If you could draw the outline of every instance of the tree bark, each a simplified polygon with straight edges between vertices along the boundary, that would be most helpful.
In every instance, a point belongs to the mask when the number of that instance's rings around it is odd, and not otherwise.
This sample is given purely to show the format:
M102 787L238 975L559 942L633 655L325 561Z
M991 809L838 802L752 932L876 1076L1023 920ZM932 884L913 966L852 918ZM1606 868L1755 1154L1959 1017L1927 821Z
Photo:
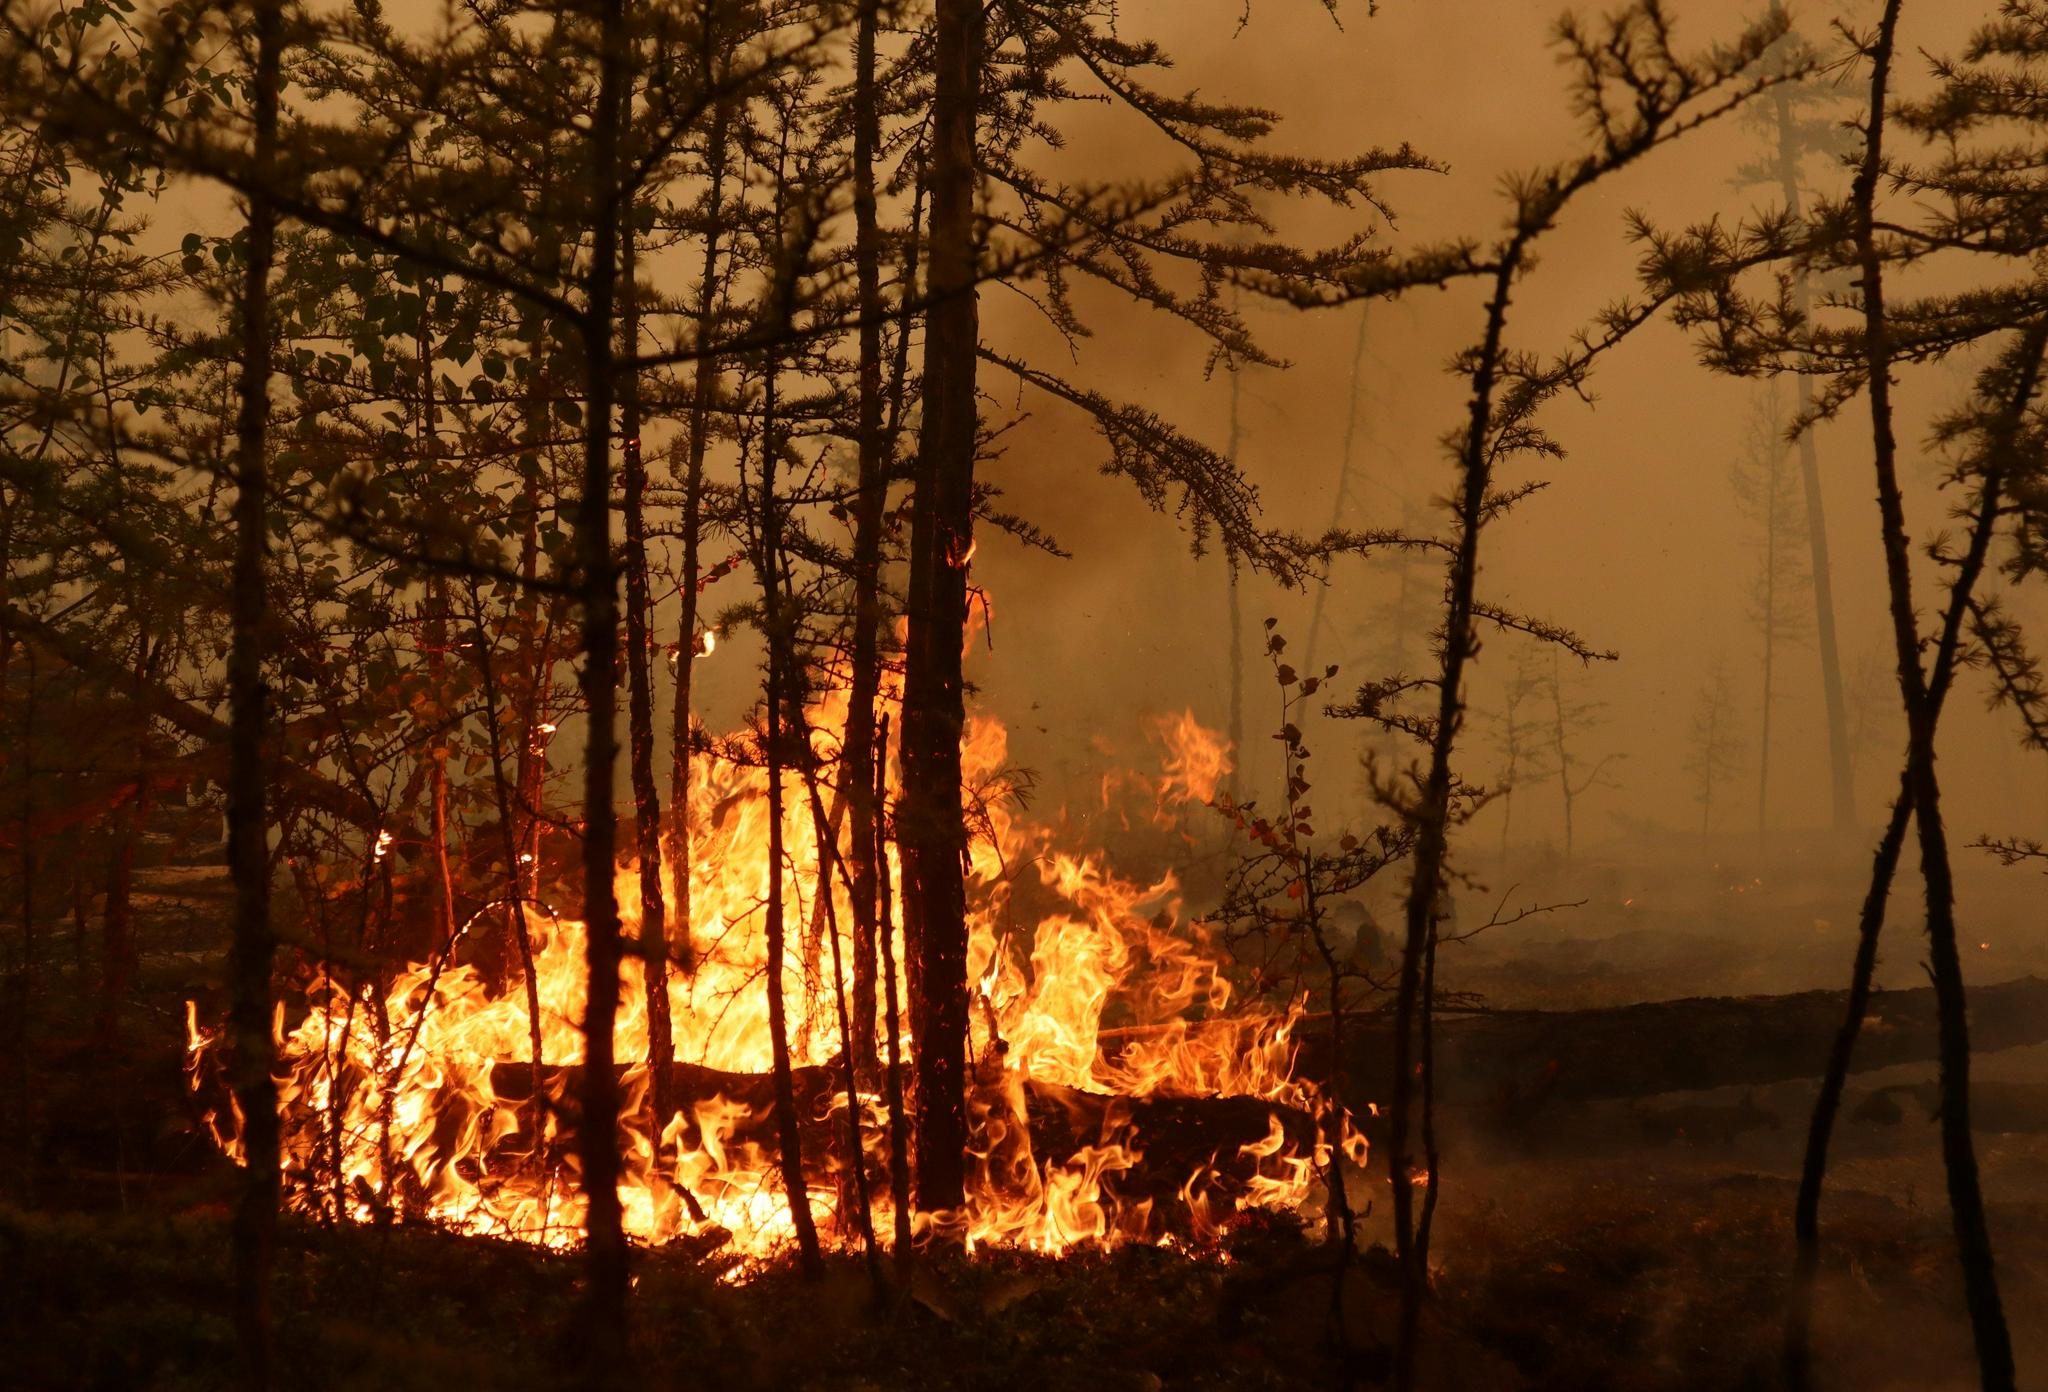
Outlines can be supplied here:
M666 1113L671 1096L670 1079L675 1054L668 988L668 956L662 868L663 821L653 765L652 654L644 499L648 479L642 450L639 373L629 360L638 352L639 328L638 295L635 279L635 236L629 204L622 234L622 351L627 360L621 371L621 432L623 439L627 662L629 689L629 738L641 904L638 943L643 966L648 1027L648 1056L657 1108Z
M884 1032L887 1070L884 1078L888 1109L895 1262L900 1280L907 1282L913 1260L909 1128L905 1104L900 1024L901 1018L891 899L891 873L887 856L884 764L876 761L874 851L880 905L878 943L883 988ZM878 748L887 749L888 716L882 715L878 731Z
M269 918L270 868L264 746L268 716L263 667L268 600L265 570L269 525L267 464L271 335L269 285L278 223L268 182L275 176L283 21L280 0L258 0L254 7L255 70L252 76L254 190L249 199L241 318L240 373L236 444L235 547L231 583L232 634L228 668L231 742L227 795L228 857L236 894L230 970L234 1092L242 1115L246 1173L234 1220L235 1312L249 1387L266 1390L273 1384L271 1286L280 1191L279 1128L271 1027L274 938Z
M823 1273L821 1252L804 1173L803 1140L795 1100L783 976L786 954L784 795L787 684L792 680L794 620L780 575L780 523L775 501L775 371L769 366L763 396L761 488L755 511L755 564L763 595L766 648L766 682L763 743L768 791L769 846L765 912L767 960L764 983L768 996L773 1078L778 1111L780 1166L805 1275L814 1280ZM831 893L828 879L821 892Z
M625 0L600 0L599 75L591 154L592 257L581 329L585 396L582 496L575 514L584 659L580 680L587 724L584 777L583 895L586 930L587 1003L583 1027L586 1060L576 1121L586 1203L587 1291L583 1334L586 1382L595 1390L619 1386L625 1358L628 1263L618 1186L620 1163L617 1136L619 1089L614 1069L614 1028L620 994L621 928L612 877L617 852L614 783L618 632L617 577L610 532L611 450L613 423L615 306L620 224L619 143L626 76Z
M690 764L693 683L702 578L701 544L704 467L709 442L710 410L717 389L718 369L712 357L696 361L686 432L682 486L682 565L671 736L671 785L669 815L669 857L675 868L675 952L680 966L687 972L694 955L693 929ZM717 103L707 138L706 202L708 210L693 332L699 346L710 342L715 316L722 219L720 208L725 182L731 115L730 102ZM716 80L713 47L718 31L712 21L717 7L706 7L699 79L708 87Z
M972 545L972 496L977 428L975 391L978 317L975 295L975 139L983 24L979 0L938 0L930 174L929 294L923 416L913 520L897 831L916 974L910 986L917 1045L917 1203L928 1211L957 1210L963 1201L967 1131L965 1064L968 1018L964 871L966 833L961 801L962 661L966 623L966 571Z
M861 1074L871 1077L878 1066L875 1025L877 1011L875 773L879 763L874 735L880 670L881 541L893 442L884 438L880 274L881 249L877 213L875 162L879 136L875 74L875 46L880 0L862 0L855 39L853 204L856 218L855 250L860 322L858 393L858 490L852 560L854 595L849 702L841 754L840 786L849 808L853 927L852 1049Z

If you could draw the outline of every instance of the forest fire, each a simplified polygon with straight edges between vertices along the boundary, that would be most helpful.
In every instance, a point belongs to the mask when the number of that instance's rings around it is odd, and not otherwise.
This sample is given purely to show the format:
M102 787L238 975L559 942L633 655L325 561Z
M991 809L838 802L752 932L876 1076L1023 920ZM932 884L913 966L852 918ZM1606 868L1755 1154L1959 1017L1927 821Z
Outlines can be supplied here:
M1234 994L1222 951L1183 912L1173 877L1142 885L993 798L971 856L975 1138L966 1214L940 1216L975 1246L998 1244L1056 1253L1081 1244L1208 1240L1236 1207L1298 1208L1309 1195L1321 1155L1303 1121L1318 1111L1317 1088L1293 1075L1293 1012L1230 1017ZM517 968L495 983L463 956L467 940L502 929L487 909L462 929L454 953L412 964L382 987L321 975L289 1022L279 1011L280 1104L290 1201L307 1212L369 1222L384 1214L559 1248L581 1241L584 1200L564 1143L566 1082L583 1063L584 926L538 905L525 908L540 1015L542 1102L535 1117L527 987ZM669 1003L682 1082L672 1116L653 1115L643 963L627 958L614 1041L624 1084L621 1196L628 1235L649 1245L689 1238L725 1247L745 1268L782 1254L793 1240L791 1212L777 1173L766 1079L772 1065L765 913L770 805L765 771L699 756L692 805L707 812L694 838L690 970L669 975ZM827 876L814 818L799 795L784 798L784 891L793 949L780 966L805 1125L824 1138L807 1196L827 1242L850 1247L858 1238L847 1207L853 1178L834 994L854 953L844 880L833 879L833 906L820 902ZM1153 814L1167 822L1211 798L1231 763L1226 743L1186 715L1157 723L1166 750L1159 775L1124 774L1154 793ZM1266 1102L1198 1135L1222 1150L1124 1184L1146 1162L1151 1140L1133 1102L1227 1096ZM857 1089L862 1157L880 1231L889 1211L887 1106L877 1078ZM969 783L985 784L1005 766L1005 728L977 718L962 748ZM845 699L811 711L815 755L834 758ZM190 1065L195 1087L212 1078L218 1041L193 1015ZM1011 901L1026 874L1061 907L1025 924ZM639 867L623 866L615 881L628 934L639 924ZM213 1118L218 1144L239 1159L238 1117ZM1032 1112L1065 1109L1051 1154ZM674 865L664 865L671 922L679 919ZM1351 1132L1352 1160L1363 1162L1363 1138Z
M1778 1389L2036 1386L2048 1286L2048 802L2009 746L2048 753L2048 218L2048 0L1620 0L1553 17L1546 6L1223 5L1072 0L0 1L0 1126L0 1385L170 1387L836 1392L1038 1389Z

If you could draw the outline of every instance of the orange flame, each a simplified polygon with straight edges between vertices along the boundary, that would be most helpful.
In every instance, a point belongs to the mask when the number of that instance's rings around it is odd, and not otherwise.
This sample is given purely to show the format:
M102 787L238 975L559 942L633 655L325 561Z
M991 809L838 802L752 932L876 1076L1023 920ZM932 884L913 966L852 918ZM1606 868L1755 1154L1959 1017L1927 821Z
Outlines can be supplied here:
M1123 1097L1236 1095L1316 1111L1316 1089L1293 1076L1292 1030L1301 1009L1235 1018L1225 954L1184 918L1174 878L1138 885L995 798L971 853L969 978L979 994L971 1045L982 1072L975 1171L965 1213L915 1218L962 1226L970 1245L997 1243L1042 1250L1215 1235L1219 1223L1210 1166L1187 1174L1172 1223L1157 1223L1153 1201L1120 1203L1115 1180L1143 1160L1127 1129L1084 1144L1058 1163L1031 1155L1027 1082ZM563 1247L580 1241L585 1203L571 1169L535 1160L558 1150L559 1069L583 1061L584 925L532 906L523 911L534 959L547 1096L534 1106L526 984L520 971L496 985L469 963L409 965L380 996L330 975L317 980L295 1025L276 1019L288 1195L298 1208L368 1221L389 1206L447 1228ZM823 873L812 813L795 777L785 793L783 886L793 949L771 974L765 945L769 796L765 771L699 757L691 765L694 863L662 866L670 924L679 921L677 874L689 874L691 973L671 972L668 990L677 1060L739 1075L771 1070L767 985L772 976L790 1003L791 1058L798 1066L830 1064L840 1052L821 888L833 894L841 960L851 963L854 916L841 878ZM691 1101L688 1112L652 1124L643 964L627 957L613 1045L624 1069L621 1196L629 1235L650 1244L726 1230L744 1267L776 1257L794 1238L772 1150L751 1138L749 1102L721 1095ZM1160 813L1210 799L1231 765L1229 745L1184 713L1155 723L1167 753L1153 787ZM1241 1150L1254 1172L1235 1203L1290 1208L1305 1200L1324 1154L1297 1154L1277 1113L1268 1137ZM962 739L968 785L988 786L1008 757L1004 727L976 717ZM817 1180L807 1196L829 1242L857 1241L836 1183ZM845 693L833 692L809 712L815 753L830 761L844 729ZM862 1138L872 1172L886 1172L885 1097L861 1092ZM1020 925L1014 911L1018 878L1030 873L1065 907ZM637 934L641 909L638 867L623 866L615 880L625 932ZM193 1011L187 1017L195 1087L216 1045ZM240 1116L213 1118L217 1144L240 1159ZM876 1230L888 1232L887 1184L875 1185ZM1362 1160L1363 1136L1347 1128L1344 1148ZM905 960L901 923L889 923L898 962Z

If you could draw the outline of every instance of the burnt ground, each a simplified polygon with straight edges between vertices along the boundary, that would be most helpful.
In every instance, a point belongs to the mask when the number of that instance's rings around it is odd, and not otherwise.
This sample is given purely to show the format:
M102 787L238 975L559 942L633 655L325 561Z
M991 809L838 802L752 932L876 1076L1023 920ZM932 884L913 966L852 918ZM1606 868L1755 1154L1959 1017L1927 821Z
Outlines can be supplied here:
M1772 1086L1562 1108L1510 1133L1454 1110L1443 1117L1445 1182L1423 1384L1442 1389L1771 1389L1790 1251L1789 1214L1812 1083L1796 1079ZM183 1000L216 972L218 878L171 865L146 871L144 974L113 1043L94 1039L76 988L91 972L52 924L37 990L5 1002L10 1037L0 1089L0 1384L30 1388L212 1388L232 1382L227 1215L235 1175L194 1129L179 1075ZM1226 1253L1194 1260L1155 1248L1050 1260L1012 1253L924 1266L913 1290L878 1306L858 1260L838 1260L821 1287L781 1270L733 1287L683 1253L643 1253L637 1268L635 1358L641 1385L752 1388L1284 1388L1333 1386L1332 1291L1314 1240L1286 1222L1258 1222L1234 1232ZM334 1230L288 1221L280 1257L280 1347L296 1388L557 1387L574 1357L562 1334L577 1297L578 1263L520 1247L420 1230ZM1974 1385L1928 1093L1931 1065L1854 1078L1824 1211L1828 1255L1816 1314L1821 1389L1944 1389ZM1599 904L1467 945L1451 980L1500 1004L1552 1006L1838 984L1850 930L1816 910L1840 903L1838 888L1810 881L1771 889L1718 874L1654 907L1617 872L1591 867L1572 878L1615 877ZM1980 1058L1980 1155L2023 1385L2044 1385L2048 1368L2048 1046ZM2048 969L2048 947L2028 922L2036 888L2029 877L1996 886L1995 946L1970 964L1980 980ZM1393 1304L1382 1255L1365 1252L1345 1283L1342 1308L1366 1386L1381 1365ZM1912 922L1887 962L1892 982L1913 982Z

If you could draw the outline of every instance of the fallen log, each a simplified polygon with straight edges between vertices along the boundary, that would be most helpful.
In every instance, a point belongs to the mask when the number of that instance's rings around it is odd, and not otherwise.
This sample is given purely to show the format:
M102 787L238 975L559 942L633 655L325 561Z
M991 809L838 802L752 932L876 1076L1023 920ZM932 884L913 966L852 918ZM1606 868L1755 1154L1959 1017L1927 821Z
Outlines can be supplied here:
M1549 1102L1614 1100L1737 1086L1757 1086L1820 1076L1845 1009L1845 992L1816 991L1777 996L1701 997L1575 1011L1511 1010L1443 1014L1435 1022L1436 1090L1440 1102L1533 1112ZM1855 1072L1938 1058L1934 993L1930 987L1874 993L1852 1064ZM1971 1049L1979 1054L2048 1042L2048 980L2031 977L1970 989ZM1361 1016L1346 1022L1347 1097L1378 1096L1393 1072L1394 1032L1384 1016ZM1330 1047L1328 1029L1309 1019L1298 1032L1302 1047L1296 1068L1306 1077L1324 1076Z

